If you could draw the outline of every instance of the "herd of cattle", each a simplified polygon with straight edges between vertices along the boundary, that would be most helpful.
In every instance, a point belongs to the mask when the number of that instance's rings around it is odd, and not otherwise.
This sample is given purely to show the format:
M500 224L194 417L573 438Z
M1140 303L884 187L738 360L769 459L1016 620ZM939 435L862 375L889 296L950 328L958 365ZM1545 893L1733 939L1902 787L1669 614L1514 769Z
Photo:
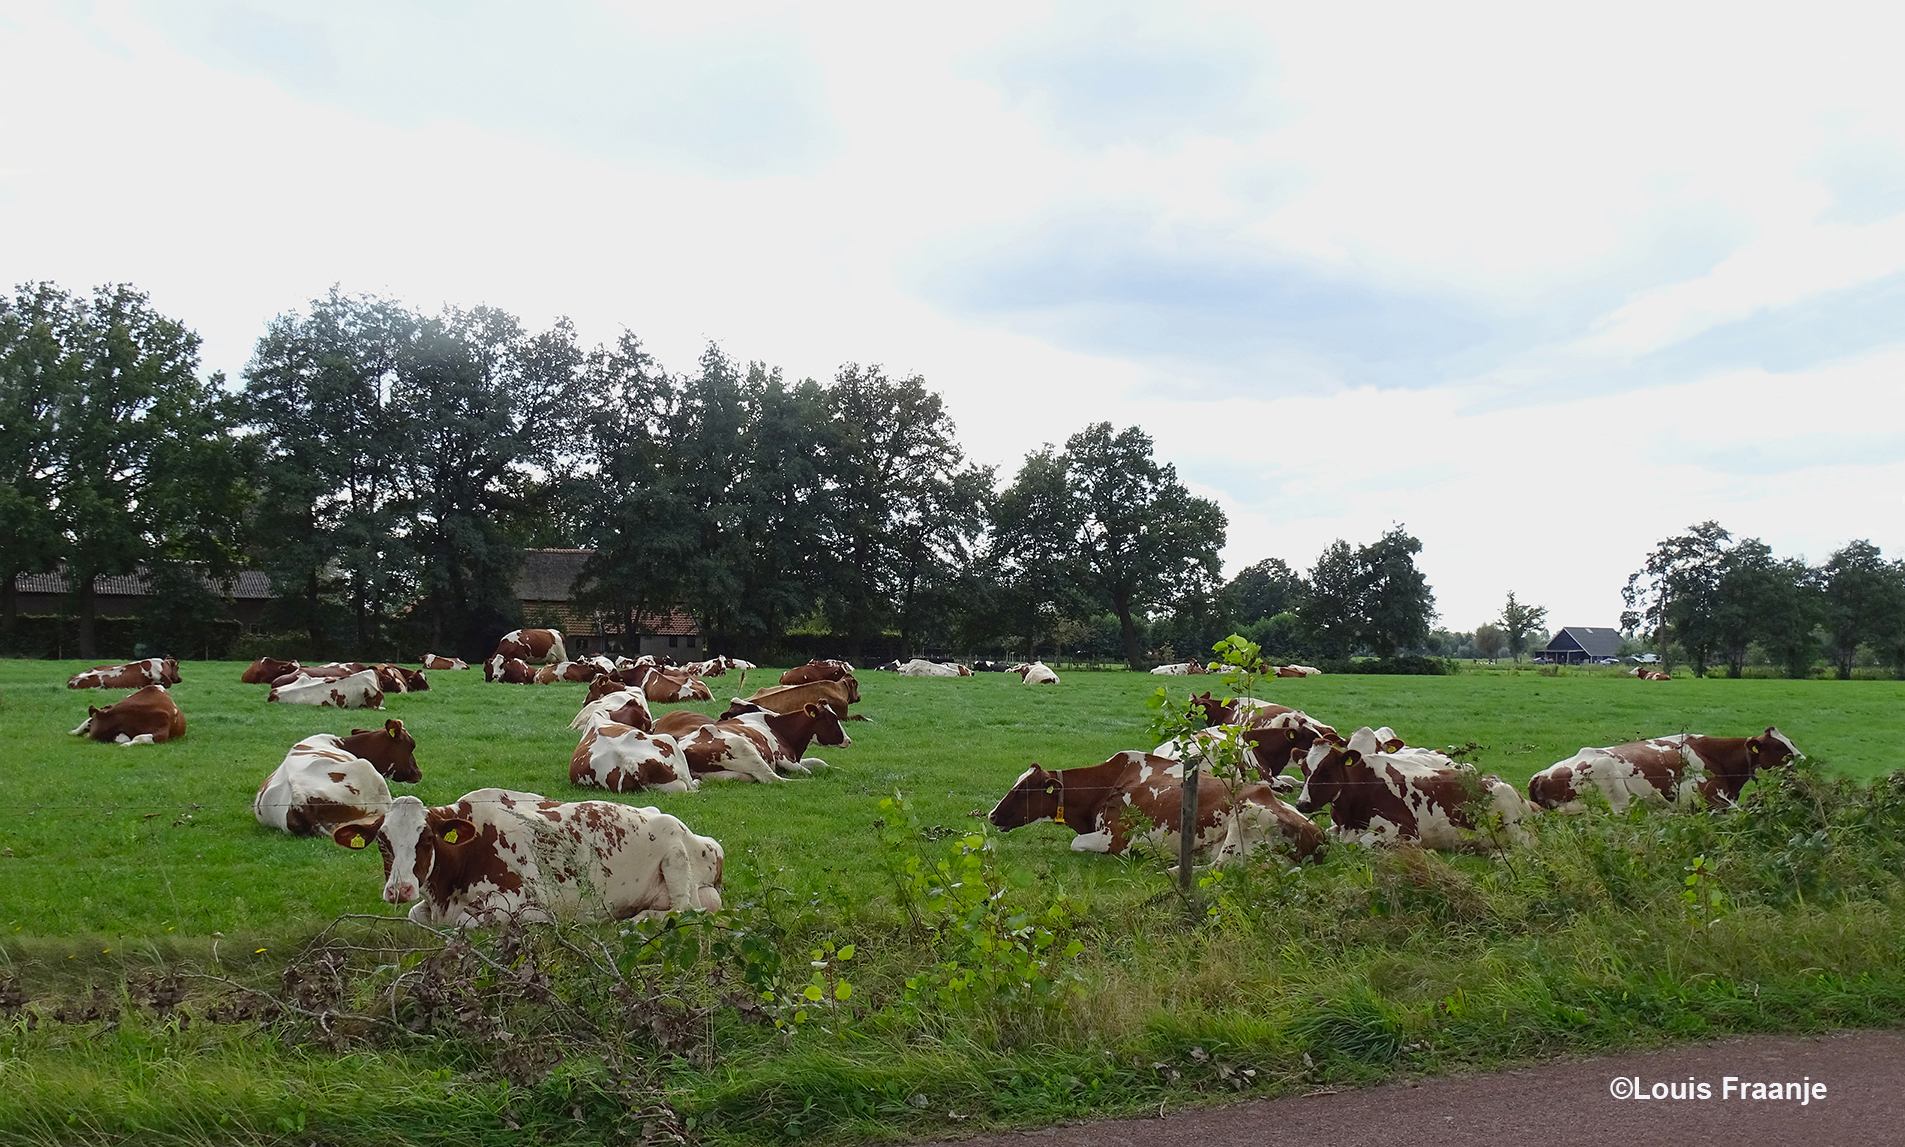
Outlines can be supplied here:
M1207 728L1151 750L1122 752L1095 766L1050 771L1034 763L987 815L1001 831L1048 820L1073 830L1072 850L1119 854L1140 839L1171 853L1177 848L1185 761L1209 759L1220 742L1239 748L1242 777L1203 767L1198 776L1195 850L1216 863L1265 853L1293 861L1319 854L1328 838L1444 849L1499 849L1528 840L1522 822L1536 809L1585 812L1597 793L1617 812L1631 802L1730 805L1754 772L1803 756L1776 727L1743 739L1681 734L1579 752L1532 777L1525 797L1511 785L1433 750L1409 746L1389 728L1360 728L1347 737L1296 708L1248 698L1218 700L1207 692L1192 699ZM297 835L328 835L345 849L379 848L387 903L414 903L411 920L441 927L592 911L620 919L720 906L723 847L660 810L604 801L557 802L529 792L484 787L434 809L388 786L421 781L413 734L393 718L380 728L308 737L295 744L255 793L253 815L264 826ZM586 682L590 689L570 728L581 734L568 769L571 784L619 793L696 790L709 779L775 783L825 765L808 748L851 746L844 723L870 720L849 710L862 699L853 666L842 660L812 660L712 717L686 709L654 716L649 703L712 698L705 679L756 667L726 656L678 667L655 657L569 660L556 630L519 630L503 637L484 674L496 683ZM67 686L135 689L116 705L95 708L73 733L124 745L161 743L184 735L185 719L166 687L180 682L176 660L149 660L77 673ZM269 702L379 709L386 693L428 690L424 672L388 664L337 663L313 667L265 658L245 669L243 682L270 685ZM971 676L971 667L916 660L879 667L912 676ZM1057 675L1037 661L1009 666L1027 684L1057 684ZM467 670L464 661L426 655L428 670ZM1328 807L1328 832L1310 816Z

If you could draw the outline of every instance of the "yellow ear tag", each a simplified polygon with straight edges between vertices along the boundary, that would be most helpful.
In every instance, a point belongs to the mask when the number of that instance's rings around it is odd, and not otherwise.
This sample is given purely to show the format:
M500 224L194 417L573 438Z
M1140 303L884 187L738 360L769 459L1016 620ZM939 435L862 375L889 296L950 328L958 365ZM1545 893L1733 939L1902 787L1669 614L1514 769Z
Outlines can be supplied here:
M1062 825L1066 823L1063 806L1059 805L1056 809L1053 819L1054 823Z
M393 728L387 730L388 736L394 740L397 736L397 730Z
M443 835L444 842L454 844L457 840L458 832L454 829L449 829Z
M361 849L365 847L367 842L365 837L361 835L354 835L350 840L349 847L353 849Z

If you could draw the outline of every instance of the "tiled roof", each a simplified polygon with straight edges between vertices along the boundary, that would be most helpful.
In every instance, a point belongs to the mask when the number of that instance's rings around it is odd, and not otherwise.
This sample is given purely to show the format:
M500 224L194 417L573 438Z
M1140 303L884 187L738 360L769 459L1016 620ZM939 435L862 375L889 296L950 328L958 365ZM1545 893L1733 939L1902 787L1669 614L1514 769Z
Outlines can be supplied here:
M242 571L227 585L207 577L206 584L216 592L242 600L266 600L272 597L268 576L261 571ZM143 596L147 593L146 572L141 569L126 575L99 575L94 578L94 593L101 596ZM16 575L15 588L17 593L63 595L69 592L68 578L64 569L49 573Z
M667 615L653 615L638 617L636 624L637 630L642 633L656 636L673 636L698 635L699 628L692 616L679 608L671 610Z

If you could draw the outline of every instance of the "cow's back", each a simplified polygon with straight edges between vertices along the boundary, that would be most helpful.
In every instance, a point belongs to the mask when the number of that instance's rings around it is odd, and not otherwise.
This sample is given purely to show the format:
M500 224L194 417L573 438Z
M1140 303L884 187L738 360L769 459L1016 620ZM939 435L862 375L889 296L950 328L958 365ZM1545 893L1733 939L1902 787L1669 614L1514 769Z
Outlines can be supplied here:
M386 781L372 763L350 752L336 735L322 734L298 742L261 786L254 800L254 815L260 824L296 835L325 832L341 824L372 819L387 812L392 798Z

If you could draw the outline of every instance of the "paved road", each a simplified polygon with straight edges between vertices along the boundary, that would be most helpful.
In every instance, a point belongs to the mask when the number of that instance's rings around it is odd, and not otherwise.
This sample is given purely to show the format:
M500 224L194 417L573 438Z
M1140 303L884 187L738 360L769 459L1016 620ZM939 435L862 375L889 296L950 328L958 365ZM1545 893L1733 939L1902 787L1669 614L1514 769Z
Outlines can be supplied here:
M1170 1113L1166 1117L1077 1125L958 1141L965 1147L1269 1147L1290 1143L1312 1147L1681 1147L1802 1147L1813 1144L1850 1147L1905 1144L1905 1031L1876 1031L1817 1037L1748 1037L1714 1044L1564 1062L1490 1075L1428 1079L1354 1091L1243 1103L1229 1107ZM1759 1083L1825 1084L1825 1094L1808 1101L1722 1097L1727 1075ZM1616 1099L1610 1086L1617 1077L1638 1078L1644 1093L1660 1084L1707 1084L1712 1099Z

